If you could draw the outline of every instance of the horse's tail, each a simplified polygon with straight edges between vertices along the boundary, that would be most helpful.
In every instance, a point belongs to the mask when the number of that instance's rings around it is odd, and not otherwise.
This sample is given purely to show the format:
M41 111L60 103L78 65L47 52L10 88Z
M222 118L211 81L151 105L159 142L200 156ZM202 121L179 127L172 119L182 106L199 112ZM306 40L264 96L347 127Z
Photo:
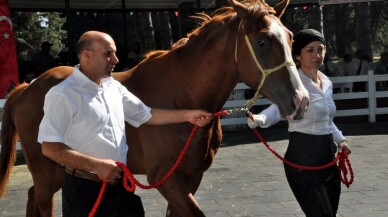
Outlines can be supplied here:
M28 84L24 83L19 85L14 89L12 91L7 99L2 112L3 113L1 131L1 141L0 139L1 144L0 163L0 197L4 195L8 183L8 179L11 171L14 165L16 157L16 144L17 136L15 124L12 115L12 109L19 98Z

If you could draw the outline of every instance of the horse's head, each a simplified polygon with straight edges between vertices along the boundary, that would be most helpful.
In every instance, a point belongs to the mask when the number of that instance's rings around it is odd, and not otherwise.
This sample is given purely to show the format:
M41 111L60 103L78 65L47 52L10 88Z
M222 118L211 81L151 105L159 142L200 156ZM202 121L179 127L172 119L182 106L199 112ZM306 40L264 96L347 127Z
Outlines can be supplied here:
M257 90L256 96L259 93L278 105L282 116L292 120L302 118L308 103L308 92L304 87L300 79L295 65L293 61L291 52L292 34L279 20L290 0L284 0L274 7L270 7L264 1L258 0L243 4L234 0L230 0L231 5L237 13L236 21L238 22L235 55L238 70L242 81L252 88Z

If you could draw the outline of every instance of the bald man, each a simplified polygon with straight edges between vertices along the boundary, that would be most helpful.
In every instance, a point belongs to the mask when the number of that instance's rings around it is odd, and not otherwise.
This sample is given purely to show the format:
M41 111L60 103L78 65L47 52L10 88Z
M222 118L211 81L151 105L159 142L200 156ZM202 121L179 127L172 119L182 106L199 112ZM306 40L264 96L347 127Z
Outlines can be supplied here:
M200 126L208 124L212 118L210 113L200 110L170 110L150 108L110 76L119 60L116 55L116 45L111 36L102 32L90 31L83 34L78 41L76 49L80 64L75 66L73 72L67 79L50 89L45 98L44 111L44 116L39 128L38 140L42 145L42 151L44 155L58 163L65 166L65 172L62 190L62 207L63 217L83 217L88 216L98 196L103 180L109 182L103 198L95 216L144 216L144 210L140 198L133 193L126 191L119 178L122 172L120 167L114 162L126 162L128 148L126 143L124 121L135 127L145 124L150 125L160 125L187 122Z

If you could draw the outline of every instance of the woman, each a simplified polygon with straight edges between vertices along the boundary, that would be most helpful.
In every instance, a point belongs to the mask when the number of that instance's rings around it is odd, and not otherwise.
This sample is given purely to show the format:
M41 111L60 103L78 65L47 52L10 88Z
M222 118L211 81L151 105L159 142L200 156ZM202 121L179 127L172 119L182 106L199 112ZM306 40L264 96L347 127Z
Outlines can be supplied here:
M332 96L333 89L331 81L323 73L318 70L324 60L326 44L322 34L315 30L311 29L307 29L295 34L292 52L296 63L297 63L299 75L305 87L309 91L310 103L303 119L298 121L289 121L289 145L285 154L285 158L289 161L300 165L309 166L320 166L326 164L334 160L337 149L336 143L340 149L345 149L350 153L346 138L342 134L333 122L336 109ZM341 185L340 174L337 165L321 170L309 171L297 169L284 164L285 173L289 184L300 206L307 217L335 217L338 207L341 189ZM257 115L253 115L253 121L248 119L248 125L252 128L259 126L264 128L272 126L281 120L281 116L278 107L274 104Z

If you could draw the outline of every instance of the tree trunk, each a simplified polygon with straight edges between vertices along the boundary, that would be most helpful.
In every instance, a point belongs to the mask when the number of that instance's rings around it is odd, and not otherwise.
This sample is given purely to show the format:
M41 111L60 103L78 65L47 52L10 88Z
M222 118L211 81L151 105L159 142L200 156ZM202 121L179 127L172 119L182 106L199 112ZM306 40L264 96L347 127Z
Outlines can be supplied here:
M159 24L159 43L157 40L156 44L157 43L161 46L157 48L159 49L165 49L163 50L171 49L172 45L172 34L169 16L170 15L166 12L160 12L159 14L158 12Z
M309 20L308 24L308 28L311 28L323 33L323 24L322 7L320 6L311 6L313 7L309 7L308 20Z
M345 9L349 6L346 4L338 4L334 9L335 13L334 18L335 16L335 23L334 21L335 28L336 42L337 52L336 52L338 57L343 57L347 52L348 54L347 48L347 44L348 42L345 31L348 24L348 19L343 18L348 16L347 9Z
M357 3L355 4L356 14L356 36L358 49L359 49L363 50L365 54L372 56L373 56L372 49L372 37L371 20L370 9L370 5L369 1L364 3Z
M196 13L195 12L193 7L193 3L189 2L183 2L178 6L179 14L179 18L180 34L180 38L187 37L187 34L191 32L195 27L195 23L192 18L189 17L192 16Z
M136 15L137 25L140 42L140 53L146 53L149 51L154 50L156 49L156 45L154 37L153 24L152 26L151 16L149 12L137 12Z
M215 0L216 7L217 9L222 7L229 6L230 6L230 4L228 0Z

